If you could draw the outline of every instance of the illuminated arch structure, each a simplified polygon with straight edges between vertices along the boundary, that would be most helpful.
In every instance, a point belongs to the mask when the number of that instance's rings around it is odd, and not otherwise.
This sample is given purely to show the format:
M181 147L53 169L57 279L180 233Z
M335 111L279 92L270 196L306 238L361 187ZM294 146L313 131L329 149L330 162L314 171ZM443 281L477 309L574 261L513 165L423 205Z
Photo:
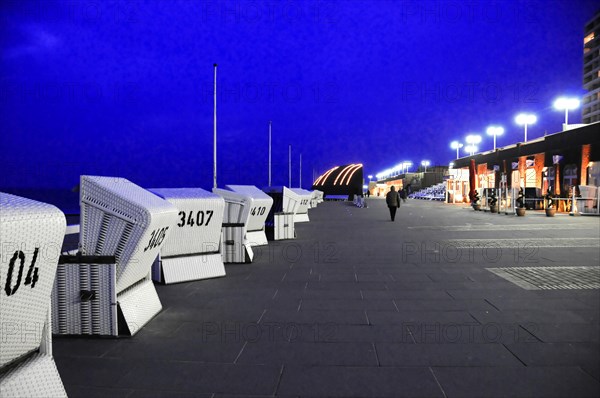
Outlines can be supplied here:
M325 199L332 196L346 196L351 200L355 194L359 194L362 193L363 179L363 165L359 163L332 167L316 179L313 184L312 189L324 192Z

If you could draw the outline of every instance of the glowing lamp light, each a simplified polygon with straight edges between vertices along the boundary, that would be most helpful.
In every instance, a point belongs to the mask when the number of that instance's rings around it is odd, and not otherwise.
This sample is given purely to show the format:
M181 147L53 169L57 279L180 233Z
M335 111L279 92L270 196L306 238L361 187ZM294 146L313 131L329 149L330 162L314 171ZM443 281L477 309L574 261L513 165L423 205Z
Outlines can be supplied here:
M493 136L493 147L495 151L496 149L496 137L504 134L504 128L500 126L489 126L486 131L487 135Z
M423 160L421 163L422 166L424 166L424 172L427 172L427 167L431 164L430 161L426 160Z
M481 135L471 134L465 138L465 142L466 140L467 144L474 145L479 144L481 141Z
M456 159L460 158L459 157L459 149L463 147L463 144L457 141L452 141L450 145L451 148L456 150Z
M516 116L515 121L518 125L523 125L524 127L524 142L527 142L527 126L536 123L537 119L537 118L534 114L530 114L522 113Z
M576 109L580 106L580 100L576 98L559 97L559 98L555 100L554 104L554 108L558 110L565 110L565 125L568 125L568 111Z
M470 156L473 156L476 151L477 153L478 147L472 144L465 146L465 151L469 153Z

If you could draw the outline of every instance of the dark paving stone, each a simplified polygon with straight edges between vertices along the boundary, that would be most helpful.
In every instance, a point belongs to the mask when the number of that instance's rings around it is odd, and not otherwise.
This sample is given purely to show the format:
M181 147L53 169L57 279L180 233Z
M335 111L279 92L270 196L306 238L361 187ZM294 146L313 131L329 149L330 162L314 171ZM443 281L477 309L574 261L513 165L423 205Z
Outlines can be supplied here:
M179 321L183 322L190 321L201 321L205 320L220 321L257 322L263 314L264 308L256 307L251 310L245 308L211 309L202 309L204 308L195 309L192 307L170 307L157 315L156 320L161 322L166 321Z
M360 309L364 310L369 309L395 311L394 301L390 300L354 300L332 299L309 299L303 298L301 306L301 310L345 310Z
M133 391L132 395L127 398L211 398L215 395L211 393L204 394L200 394L192 392L188 392L159 390L142 390L138 389Z
M426 274L421 272L406 273L390 272L391 279L387 282L394 282L388 284L388 287L393 290L399 286L404 286L408 283L419 283L432 284L433 280Z
M582 318L588 323L597 325L600 324L600 312L596 309L592 309L588 310L573 310L572 312L576 314Z
M93 336L54 336L52 340L53 356L67 356L90 357L102 357L119 345L123 343L123 340L127 340L129 338L118 339Z
M270 365L331 366L378 366L377 360L374 348L371 343L314 343L297 341L287 342L271 342L264 339L255 343L246 344L236 363L241 364Z
M268 323L259 325L261 329L257 334L250 330L246 333L248 341L266 340L276 342L300 341L303 342L324 343L357 342L391 342L414 343L406 328L400 325L388 325L384 326L364 325L351 325L328 322L324 323L298 324L296 323Z
M469 300L455 300L448 296L446 299L436 300L417 299L409 300L394 299L394 302L399 311L458 311L481 310L494 310L494 307L490 305L487 301L479 299Z
M323 284L329 286L329 282L340 282L357 283L357 278L353 271L338 273L333 274L329 273L319 274L318 280L310 282L307 288L314 289L318 289ZM357 288L354 285L353 288Z
M500 398L509 397L563 398L568 397L589 398L596 397L600 394L600 384L580 369L575 367L508 367L504 368L490 367L434 367L433 370L447 397L468 397L479 398L496 397Z
M118 387L134 389L174 391L183 392L191 392L196 394L221 393L256 395L271 395L275 391L281 372L281 367L213 364L202 364L194 362L148 361L135 366L116 383Z
M386 283L380 282L314 282L309 282L306 290L328 290L332 291L355 290L387 290Z
M64 356L56 356L55 361L62 380L65 385L72 385L96 387L100 387L104 388L108 386L115 387L123 387L115 385L123 376L138 363L133 359L111 358L84 357Z
M375 274L356 274L356 276L358 283L373 282L381 282L386 283L394 280L392 276L388 274L381 274L383 275Z
M367 310L368 319L371 324L378 325L403 324L426 323L453 323L457 324L478 323L469 314L467 311L421 311L417 310L413 311L403 311L399 312L383 311Z
M427 275L432 281L437 282L449 283L464 282L474 282L474 280L467 275L460 273L455 274L441 273L428 273Z
M347 299L351 300L356 299L362 299L361 291L360 289L346 290L324 290L320 289L318 290L305 290L303 294L302 298L309 299Z
M329 311L325 310L321 311L317 310L302 310L298 312L292 312L277 310L268 310L261 320L261 323L297 323L301 324L316 323L354 324L368 324L366 318L365 311L353 310L334 310Z
M130 389L118 389L110 388L92 387L84 385L64 385L65 389L69 398L103 398L107 397L122 398L130 398L135 396L135 391Z
M537 337L540 341L548 343L571 342L581 342L600 343L600 325L573 324L563 323L532 323L524 325L524 326L530 333Z
M276 394L307 397L442 397L443 395L429 369L423 368L341 367L330 367L317 366L313 367L286 367Z
M430 290L426 291L416 290L405 290L399 291L395 290L381 291L371 291L367 290L362 292L364 299L387 299L408 300L412 299L421 300L443 300L452 299L452 297L447 294L445 290Z
M598 356L600 349L600 344L594 343L516 343L505 346L527 366L577 366L588 363L600 363Z
M581 362L580 367L584 372L592 377L597 381L600 382L600 363L597 359L593 360L595 361L582 363Z
M529 310L533 309L552 310L590 310L591 307L579 300L567 298L546 298L522 300L517 298L490 298L488 301L501 311L510 310Z
M385 343L376 343L377 353L381 366L421 366L425 367L433 366L524 366L501 344L407 344Z
M429 281L421 282L422 281L416 282L405 281L399 280L401 281L386 283L389 290L394 292L411 291L440 291L450 289L466 289L465 284L461 282L444 283L440 282ZM474 285L474 282L468 282ZM475 285L480 288L480 285Z
M221 394L214 394L213 393L212 398L271 398L274 396L272 395L241 395ZM295 398L293 397L285 397L281 395L277 395L277 397L282 398Z
M421 344L494 344L527 343L538 342L540 341L521 325L517 324L500 324L496 323L486 324L464 324L432 322L425 322L423 323L405 323L403 334L406 335L416 343ZM405 336L402 340L406 340Z
M231 329L231 339L219 342L213 341L208 341L206 334L197 337L185 338L149 338L137 341L132 341L128 344L123 344L106 354L106 357L137 359L143 360L148 359L222 363L233 363L242 348L244 344L241 330Z
M493 300L494 298L501 299L520 299L524 300L531 299L538 299L539 297L537 291L524 290L514 285L514 288L506 289L497 289L489 290L485 289L477 290L459 290L449 289L447 290L448 294L456 299L488 299Z
M557 322L555 323L585 324L590 322L575 311L571 311L559 310L555 311L547 309L543 310L537 309L535 310L520 310L498 311L470 311L471 315L481 323L550 323Z
M249 312L261 307L265 309L269 308L273 309L292 310L297 310L300 302L300 298L286 298L279 296L275 296L275 298L270 298L249 300L248 298L240 297L230 297L214 298L209 300L204 303L203 308L217 310L229 311L234 309L247 308Z

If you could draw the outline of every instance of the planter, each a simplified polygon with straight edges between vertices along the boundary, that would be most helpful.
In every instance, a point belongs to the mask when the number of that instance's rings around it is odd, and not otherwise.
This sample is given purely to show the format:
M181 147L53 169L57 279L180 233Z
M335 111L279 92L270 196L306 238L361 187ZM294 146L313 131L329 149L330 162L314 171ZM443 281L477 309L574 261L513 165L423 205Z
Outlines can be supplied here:
M472 206L475 211L480 211L481 209L481 205L479 204L473 204Z
M545 208L546 216L549 217L554 217L555 213L556 213L556 209L554 208L547 208L546 210Z
M496 205L492 205L491 207L490 205L490 209L489 207L491 213L497 213L498 211L498 206Z
M516 212L517 216L525 216L525 213L526 209L524 208L516 208Z

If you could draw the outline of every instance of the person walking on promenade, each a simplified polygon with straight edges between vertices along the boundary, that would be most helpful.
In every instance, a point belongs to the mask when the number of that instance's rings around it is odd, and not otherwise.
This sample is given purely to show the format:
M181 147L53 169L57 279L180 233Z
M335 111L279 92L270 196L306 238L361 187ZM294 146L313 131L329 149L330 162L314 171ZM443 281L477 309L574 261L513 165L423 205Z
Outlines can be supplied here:
M394 186L391 186L390 190L386 195L386 203L389 209L390 213L391 221L394 221L397 209L400 207L400 197Z

